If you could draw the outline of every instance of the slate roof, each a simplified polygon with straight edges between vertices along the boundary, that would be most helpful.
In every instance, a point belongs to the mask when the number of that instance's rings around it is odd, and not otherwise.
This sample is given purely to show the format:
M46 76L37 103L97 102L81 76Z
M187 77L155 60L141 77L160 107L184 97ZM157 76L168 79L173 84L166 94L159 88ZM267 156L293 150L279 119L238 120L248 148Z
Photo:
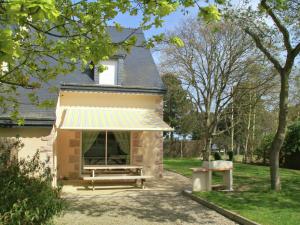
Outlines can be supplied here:
M121 91L126 91L135 90L135 92L154 93L164 92L164 86L160 77L158 71L151 54L150 50L142 47L133 47L129 53L120 52L122 59L119 64L120 68L118 76L118 86L110 88L110 90ZM97 89L102 88L96 84L90 71L82 72L79 64L77 69L69 75L61 75L56 78L56 80L50 81L37 91L40 100L57 100L57 93L50 93L47 88L54 86L58 88L65 87L74 88L74 90L84 87L89 87L89 89ZM25 125L36 126L50 126L55 119L55 107L47 109L38 108L30 103L27 97L28 90L21 88L18 89L19 97L19 101L21 102L19 110L20 114L25 120ZM134 29L124 28L122 32L118 32L114 27L108 27L109 31L114 42L120 42L129 35L133 33L137 38L137 45L141 44L145 39L143 32L139 29ZM2 113L0 116L0 126L7 126L14 125L14 122L10 121L8 113ZM102 91L103 91L108 88L103 86Z

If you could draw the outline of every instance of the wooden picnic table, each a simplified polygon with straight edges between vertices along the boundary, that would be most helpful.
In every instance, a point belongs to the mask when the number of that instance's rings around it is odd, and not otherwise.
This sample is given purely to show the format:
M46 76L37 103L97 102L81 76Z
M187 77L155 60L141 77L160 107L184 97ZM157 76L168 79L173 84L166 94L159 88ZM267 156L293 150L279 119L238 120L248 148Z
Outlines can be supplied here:
M136 169L140 169L144 168L142 166L128 165L87 165L82 167L84 168L82 169L89 170L116 170L121 169L125 170Z
M146 178L150 178L150 176L144 176L143 173L143 168L142 166L130 165L87 165L82 167L85 170L92 171L91 176L83 176L83 179L92 181L93 189L94 191L94 181L99 180L112 180L110 181L117 180L133 180L138 181L136 180L141 180L141 185L143 189L144 187L144 183L146 179ZM122 172L119 174L110 174L106 172L108 171L115 171ZM97 174L98 170L101 174ZM134 173L132 176L132 171L134 171Z

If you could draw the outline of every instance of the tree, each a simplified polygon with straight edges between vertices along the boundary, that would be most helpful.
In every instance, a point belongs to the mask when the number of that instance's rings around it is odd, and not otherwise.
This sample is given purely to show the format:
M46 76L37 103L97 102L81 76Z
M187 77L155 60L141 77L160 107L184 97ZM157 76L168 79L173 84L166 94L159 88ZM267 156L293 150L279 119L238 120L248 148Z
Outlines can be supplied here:
M94 1L48 0L41 1L32 0L28 1L0 1L0 24L1 28L0 35L0 63L1 67L0 80L0 103L3 110L8 108L12 113L11 114L15 120L18 116L18 101L16 97L16 88L20 87L32 90L28 96L32 103L42 106L55 105L47 100L44 102L39 102L35 90L39 88L44 84L62 74L67 74L73 71L77 67L81 65L83 69L93 64L98 64L99 61L107 59L118 50L122 50L129 51L130 46L137 44L142 45L145 43L136 43L135 30L129 35L118 42L113 42L110 37L106 29L108 22L114 19L118 13L123 13L127 12L131 15L136 15L142 13L141 27L145 29L155 26L161 26L163 17L175 10L178 4L167 1L162 1L161 4L156 4L152 1L145 2L141 1L126 1L120 0L112 1L104 0ZM116 28L121 31L120 25L115 23Z
M185 136L191 133L192 130L193 118L191 115L192 105L188 98L188 95L181 85L181 82L174 74L168 73L162 75L162 79L165 86L166 86L167 92L164 96L164 120L172 127L174 127L177 134ZM173 138L173 131L171 134L171 141Z
M205 138L204 160L208 160L213 137L225 131L217 131L217 124L228 112L226 108L230 103L235 93L233 87L239 85L243 79L247 77L248 70L251 66L259 57L253 56L252 44L243 32L237 29L237 27L224 22L216 23L204 24L194 19L187 20L171 34L180 37L184 44L183 48L167 44L163 49L162 66L165 70L175 74L181 80L183 88L188 92L190 100L193 104L193 108L198 116L197 119L201 126L200 126L204 133Z
M260 136L257 136L257 132L261 132L261 126L257 123L262 115L261 111L268 107L265 100L264 100L268 94L274 87L276 83L275 77L273 71L270 71L270 65L263 60L260 64L254 64L249 71L247 79L238 86L236 95L240 97L234 98L232 102L233 106L236 130L240 143L243 147L244 155L244 162L252 162L253 158L253 153L256 146L255 145L257 142L256 137Z
M163 40L163 35L155 35L146 43L136 43L135 30L121 41L113 42L105 28L121 13L127 13L132 16L139 16L141 29L149 29L154 26L159 28L163 23L163 17L176 10L179 5L186 7L195 5L199 1L182 0L178 1L168 0L113 0L98 0L94 1L82 0L42 0L12 1L0 0L0 99L0 107L4 110L9 110L13 119L19 118L18 109L17 88L20 87L32 90L28 96L31 102L42 107L53 106L54 102L47 100L40 103L35 91L49 81L55 79L58 75L71 73L79 63L84 68L98 64L102 60L107 59L117 51L122 50L129 51L132 45L153 47L155 42ZM219 18L220 14L215 5L200 7L202 15L208 19ZM174 44L181 44L180 40L175 37L168 40ZM120 24L113 23L118 30L122 30ZM48 91L55 91L51 85ZM105 68L100 66L100 71Z
M278 125L276 133L271 146L270 157L270 167L271 189L278 191L281 189L279 170L279 160L280 150L284 142L287 124L287 119L289 98L289 79L295 63L296 58L299 54L300 50L299 28L298 24L300 9L300 3L296 0L277 0L273 1L269 0L261 0L259 6L258 10L240 10L237 16L240 25L253 40L255 42L256 46L265 56L270 62L276 70L280 78L279 112L278 115Z

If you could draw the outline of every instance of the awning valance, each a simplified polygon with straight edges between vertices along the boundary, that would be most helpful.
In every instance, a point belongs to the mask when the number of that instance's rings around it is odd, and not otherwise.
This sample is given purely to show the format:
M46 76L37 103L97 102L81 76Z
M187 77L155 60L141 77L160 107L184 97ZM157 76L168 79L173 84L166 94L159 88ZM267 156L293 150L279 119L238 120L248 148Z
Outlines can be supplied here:
M158 114L153 110L147 109L125 108L113 108L91 107L69 107L64 109L63 110L63 114L61 117L62 120L58 128L60 129L83 130L127 130L150 131L170 131L174 130L160 118Z

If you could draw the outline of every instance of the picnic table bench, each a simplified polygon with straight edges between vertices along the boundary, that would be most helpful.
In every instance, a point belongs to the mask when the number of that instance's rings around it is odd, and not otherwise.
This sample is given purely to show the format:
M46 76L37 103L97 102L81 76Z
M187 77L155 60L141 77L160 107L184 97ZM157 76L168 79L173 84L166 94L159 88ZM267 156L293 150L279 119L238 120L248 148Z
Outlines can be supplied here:
M143 167L141 166L129 165L107 165L103 166L99 165L89 165L87 166L83 166L83 170L91 172L88 176L83 176L83 180L87 180L92 182L93 190L95 189L95 185L94 182L97 181L116 181L120 180L131 181L135 181L135 182L139 181L141 182L141 186L144 190L145 187L144 184L147 178L148 179L152 177L143 175Z

